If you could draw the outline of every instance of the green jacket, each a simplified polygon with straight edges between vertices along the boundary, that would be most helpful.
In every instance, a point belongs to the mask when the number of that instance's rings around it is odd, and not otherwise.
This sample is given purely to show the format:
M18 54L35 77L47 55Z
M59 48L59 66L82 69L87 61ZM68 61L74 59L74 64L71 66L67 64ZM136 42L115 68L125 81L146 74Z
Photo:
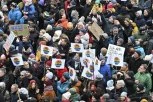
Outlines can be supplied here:
M137 72L134 77L135 77L135 80L139 80L139 82L145 86L146 90L146 92L149 92L151 90L152 86L151 74L149 73L143 73Z

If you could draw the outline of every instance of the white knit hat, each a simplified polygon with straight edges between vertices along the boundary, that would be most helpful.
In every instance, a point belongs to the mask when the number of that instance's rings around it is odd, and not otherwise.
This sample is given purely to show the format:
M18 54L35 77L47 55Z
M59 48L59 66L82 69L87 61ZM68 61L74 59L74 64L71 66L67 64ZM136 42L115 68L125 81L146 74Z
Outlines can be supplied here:
M53 77L53 73L52 72L48 72L46 75L47 78L52 79Z
M122 92L120 96L123 97L127 97L127 92Z
M25 88L20 88L19 91L20 94L23 94L27 96L28 98L28 90Z
M63 94L62 97L63 97L68 100L70 98L71 94L70 92L67 92Z
M44 33L46 34L43 34L43 38L44 37L49 41L51 41L51 37L48 33Z
M109 90L115 89L114 88L114 81L113 80L109 80L108 82L107 80L107 85L106 89Z
M48 24L46 28L46 31L52 30L52 25Z
M0 87L4 89L5 89L6 84L4 82L0 82Z
M139 14L141 17L142 14L142 10L140 10L135 13Z

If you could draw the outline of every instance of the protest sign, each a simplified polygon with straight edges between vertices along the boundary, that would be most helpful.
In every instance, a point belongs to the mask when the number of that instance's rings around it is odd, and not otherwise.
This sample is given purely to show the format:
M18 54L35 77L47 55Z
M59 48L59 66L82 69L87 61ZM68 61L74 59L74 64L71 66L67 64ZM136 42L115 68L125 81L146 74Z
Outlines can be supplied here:
M11 57L11 60L14 66L20 66L24 64L23 62L22 55L17 55L19 56Z
M95 22L94 22L88 26L89 31L92 32L93 36L99 41L100 35L102 35L104 33L100 26Z
M52 56L53 52L53 48L45 45L41 45L41 54L43 55Z
M95 58L95 49L86 49L83 51L83 55L81 56L85 57L89 57L93 59Z
M13 31L15 35L20 36L26 36L30 34L29 31L28 24L18 24L16 25L10 25L9 27L10 31Z
M106 56L108 57L106 63L107 64L111 64L115 66L123 66L123 60L125 48L118 46L110 44L109 45Z
M72 80L75 80L76 76L76 72L74 68L69 68L69 75Z
M87 67L92 64L92 59L88 57L82 57L80 58L81 64L82 66Z
M12 31L11 31L9 36L7 37L6 41L3 46L6 51L9 51L9 49L11 46L16 36L15 35Z
M65 65L65 59L52 59L52 64L51 68L58 69L64 69Z
M75 43L71 43L71 48L72 52L78 52L82 53L84 50L83 44Z
M86 78L92 80L94 79L93 75L95 74L91 72L90 72L89 68L86 68L86 66L83 70L82 75L81 76Z

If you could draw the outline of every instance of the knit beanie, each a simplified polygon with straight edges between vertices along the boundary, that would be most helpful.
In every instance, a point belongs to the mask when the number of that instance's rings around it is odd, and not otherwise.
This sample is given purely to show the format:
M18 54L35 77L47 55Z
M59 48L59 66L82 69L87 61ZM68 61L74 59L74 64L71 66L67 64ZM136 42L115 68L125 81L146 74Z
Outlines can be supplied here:
M107 85L106 89L109 90L115 89L114 88L114 81L113 80L109 80L108 82L107 80Z
M66 79L68 80L70 77L68 72L64 72L63 75L65 78Z
M45 76L50 79L54 78L53 77L53 73L52 72L48 72Z

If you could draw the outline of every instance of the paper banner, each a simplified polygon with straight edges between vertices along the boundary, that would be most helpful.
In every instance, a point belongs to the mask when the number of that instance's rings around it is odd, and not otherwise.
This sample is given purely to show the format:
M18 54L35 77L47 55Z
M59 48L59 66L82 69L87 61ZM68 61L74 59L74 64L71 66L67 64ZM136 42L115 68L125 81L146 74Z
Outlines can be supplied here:
M20 66L24 64L23 62L22 55L21 56L11 57L12 62L14 66Z
M41 54L43 55L52 56L53 50L53 48L48 46L42 45L41 46Z
M82 66L87 67L92 64L92 59L88 57L82 57L80 58L81 64Z
M89 57L93 59L95 58L95 49L85 49L83 52L83 57Z
M52 59L52 64L51 68L58 69L64 69L65 65L65 59Z
M123 66L123 60L125 48L118 46L110 44L109 45L106 56L107 56L107 59L106 64L111 64L115 66Z
M69 68L69 75L72 80L75 80L76 76L76 72L74 68Z
M97 72L100 68L101 62L101 61L98 60L98 58L95 58L94 63L94 67Z
M71 43L71 48L72 52L78 52L82 53L84 50L83 44L75 43Z
M29 31L28 24L19 24L15 25L10 25L9 27L10 31L12 31L18 36L22 36L20 35L26 36L30 34Z
M9 51L9 49L11 46L16 36L15 35L12 31L11 31L9 36L7 37L6 41L3 46L6 51Z

